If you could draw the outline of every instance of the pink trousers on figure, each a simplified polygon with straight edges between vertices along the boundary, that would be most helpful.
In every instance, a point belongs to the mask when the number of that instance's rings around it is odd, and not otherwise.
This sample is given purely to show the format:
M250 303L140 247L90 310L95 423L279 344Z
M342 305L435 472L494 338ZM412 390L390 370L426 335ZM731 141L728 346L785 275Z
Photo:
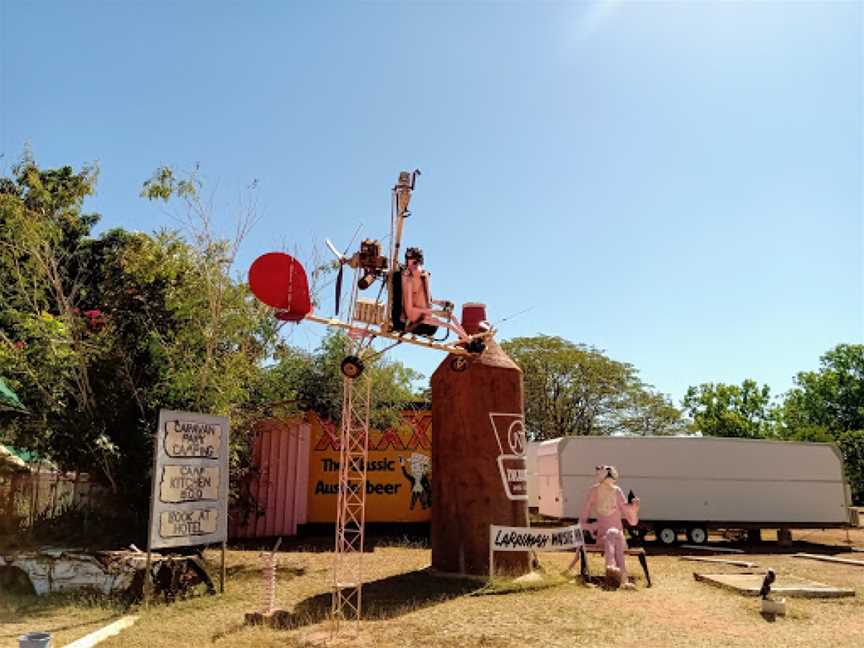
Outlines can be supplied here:
M626 544L623 532L616 528L612 528L607 531L603 540L605 561L607 567L615 567L620 569L622 582L626 582L626 571L624 555Z

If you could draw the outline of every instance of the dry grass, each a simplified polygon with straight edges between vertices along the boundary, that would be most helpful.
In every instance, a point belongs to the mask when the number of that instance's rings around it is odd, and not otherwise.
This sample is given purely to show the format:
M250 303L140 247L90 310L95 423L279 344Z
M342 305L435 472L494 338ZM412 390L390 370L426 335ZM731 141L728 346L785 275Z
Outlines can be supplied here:
M27 632L42 631L50 631L55 637L54 646L62 646L121 617L124 611L101 597L93 597L86 595L55 595L44 597L31 596L14 598L0 593L0 646L18 646L17 637Z
M369 582L364 589L368 620L363 623L358 636L345 635L331 640L327 621L330 553L286 552L281 554L277 605L294 613L296 628L281 631L243 626L243 613L257 609L261 591L256 551L229 551L229 576L227 594L150 607L134 627L101 645L110 648L155 648L185 646L336 646L460 648L464 646L689 646L860 646L864 635L864 568L798 559L782 554L746 554L742 557L779 572L857 590L854 598L829 600L788 599L789 615L772 623L760 617L758 601L699 583L693 580L692 572L736 572L734 567L680 561L677 555L651 555L648 560L655 586L649 589L640 578L636 591L605 591L559 576L571 554L542 554L546 578L532 589L499 580L489 587L474 582L435 578L422 571L430 560L429 550L415 547L379 547L364 559ZM56 634L58 646L111 620L119 612L66 598L0 604L0 646L15 646L14 636L25 629L48 629ZM799 532L794 537L843 546L846 532ZM864 529L851 533L856 546L864 546ZM591 556L592 572L601 572L600 556ZM641 570L633 557L630 571L641 578Z

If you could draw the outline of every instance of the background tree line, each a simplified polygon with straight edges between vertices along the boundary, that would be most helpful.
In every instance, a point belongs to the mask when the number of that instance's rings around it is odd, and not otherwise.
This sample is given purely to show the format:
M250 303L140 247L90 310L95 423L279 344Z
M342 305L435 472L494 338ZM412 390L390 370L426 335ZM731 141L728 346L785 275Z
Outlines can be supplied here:
M163 167L142 185L142 198L166 204L184 224L182 231L132 232L117 228L93 235L100 215L84 212L84 200L94 192L98 169L41 169L27 154L0 183L0 376L19 396L28 413L0 409L0 442L37 452L69 470L88 471L102 481L137 516L145 520L153 434L159 408L185 409L230 416L232 427L232 485L249 472L250 431L255 421L275 411L285 414L308 409L338 420L342 386L339 368L347 343L345 336L331 331L313 353L294 347L280 335L278 321L254 297L232 267L239 244L255 220L254 197L236 215L237 229L229 239L214 234L212 213L197 172L180 176ZM540 440L566 435L632 434L637 435L689 434L836 442L843 452L856 500L864 496L864 346L842 344L824 354L819 371L798 373L793 390L774 400L768 388L748 379L739 386L711 383L689 388L680 406L642 381L633 365L611 359L599 349L544 335L504 340L502 347L523 368L526 424L530 438ZM380 358L371 368L377 400L373 424L384 428L404 402L426 399L420 375L400 363Z
M641 381L633 365L611 359L599 350L555 337L539 336L507 340L502 346L524 371L526 431L533 440L551 439L564 435L596 435L611 434L644 435L695 434L710 436L836 443L842 454L854 502L864 503L864 345L839 344L821 357L819 370L799 372L794 378L794 387L778 398L773 398L768 387L748 378L739 385L708 383L689 387L678 409L669 399Z

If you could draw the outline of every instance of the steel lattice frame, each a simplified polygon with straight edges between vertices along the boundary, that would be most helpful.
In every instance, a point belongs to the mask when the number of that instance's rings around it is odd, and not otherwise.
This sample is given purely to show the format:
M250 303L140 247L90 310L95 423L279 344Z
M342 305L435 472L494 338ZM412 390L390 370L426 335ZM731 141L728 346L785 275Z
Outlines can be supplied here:
M340 621L360 621L362 600L362 558L364 546L366 490L370 408L372 395L370 372L365 371L355 379L345 377L343 381L343 401L340 443L339 484L337 503L337 514L333 592L332 601L332 615L337 630Z
M340 621L360 621L362 616L362 560L365 532L365 517L369 424L372 397L370 372L361 370L361 374L352 379L346 376L343 380L343 397L340 442L340 458L334 569L333 575L332 615L334 631L338 631ZM397 270L402 228L413 188L415 174L402 173L393 191L391 219L391 271ZM369 325L357 326L354 322L358 290L356 267L355 276L348 308L351 321L348 334L352 341L350 355L361 357L370 349L375 336L370 334ZM387 314L391 308L389 284L388 285Z

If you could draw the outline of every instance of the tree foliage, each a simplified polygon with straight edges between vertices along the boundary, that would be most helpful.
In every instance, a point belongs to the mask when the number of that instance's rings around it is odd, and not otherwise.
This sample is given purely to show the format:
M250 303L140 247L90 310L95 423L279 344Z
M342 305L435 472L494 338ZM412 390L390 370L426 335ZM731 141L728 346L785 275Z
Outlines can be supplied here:
M695 428L705 436L752 438L758 438L772 435L774 415L771 405L770 389L767 385L759 386L754 380L745 379L740 386L721 383L706 383L696 387L692 386L688 388L682 404L693 419Z
M820 357L820 370L800 372L795 378L795 385L787 394L781 410L785 434L791 436L803 429L822 429L835 436L847 431L864 429L864 345L840 344Z
M268 402L287 404L289 411L293 408L316 411L320 416L339 422L342 416L343 378L340 367L342 361L350 351L350 339L342 332L332 328L323 338L318 348L312 353L282 344L275 354L276 362L266 370L266 393ZM408 404L423 399L414 392L413 385L422 378L420 374L398 362L389 360L382 356L366 364L365 372L369 373L372 383L371 387L374 395L370 417L370 425L377 429L385 429L399 422L399 412Z
M32 415L5 422L4 438L50 457L65 468L89 471L106 482L115 493L139 503L145 498L153 429L159 407L167 407L232 415L235 425L252 394L261 364L276 343L275 324L242 283L228 275L235 246L201 231L190 242L172 231L150 235L111 229L96 239L89 234L98 217L82 213L83 200L94 190L95 174L92 170L42 170L27 157L0 186L0 266L10 279L0 289L0 367Z
M502 347L523 370L526 431L532 439L541 440L567 435L598 435L614 433L651 434L669 434L683 429L680 414L665 397L653 392L639 380L637 372L632 365L611 359L597 349L570 342L559 337L541 335L532 337L519 337L503 342Z
M838 445L844 458L844 466L851 488L854 501L859 504L864 503L864 345L840 344L825 353L820 359L820 368L816 371L799 372L795 378L795 385L787 394L780 410L781 432L784 438L807 441L833 441Z
M853 502L859 505L864 504L864 429L841 432L837 437L836 441L844 460L845 476L849 483Z

